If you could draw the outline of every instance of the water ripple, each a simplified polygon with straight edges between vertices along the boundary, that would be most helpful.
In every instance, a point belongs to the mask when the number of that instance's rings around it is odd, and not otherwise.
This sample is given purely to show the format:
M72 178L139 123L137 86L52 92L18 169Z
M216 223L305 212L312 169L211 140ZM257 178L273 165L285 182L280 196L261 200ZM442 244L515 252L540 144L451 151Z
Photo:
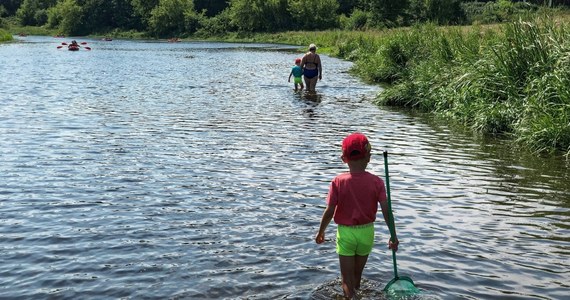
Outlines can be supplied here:
M401 247L397 254L400 274L411 276L424 292L420 299L563 299L567 295L570 272L570 199L568 162L553 158L540 158L512 148L508 140L482 138L442 125L428 116L377 107L370 103L380 88L366 85L349 75L350 63L322 56L325 74L317 95L294 93L287 79L293 59L300 55L294 47L270 45L112 41L87 40L93 50L72 53L55 48L63 40L46 37L28 37L17 43L0 45L0 85L2 89L0 118L0 247L4 262L0 268L0 298L49 298L302 299L329 299L340 296L338 259L334 251L334 224L327 233L328 244L315 245L313 240L331 178L346 168L339 159L341 138L352 130L366 132L374 148L369 171L385 176L381 152L388 149L393 205ZM384 299L381 289L393 277L386 227L377 223L377 244L369 259L360 296L364 299Z

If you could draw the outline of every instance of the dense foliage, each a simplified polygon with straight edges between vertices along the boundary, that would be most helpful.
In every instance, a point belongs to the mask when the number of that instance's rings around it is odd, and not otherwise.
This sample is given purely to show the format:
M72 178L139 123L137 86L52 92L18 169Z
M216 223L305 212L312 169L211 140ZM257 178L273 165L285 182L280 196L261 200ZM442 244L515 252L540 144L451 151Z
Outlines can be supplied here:
M335 29L364 30L374 28L391 28L429 22L441 25L448 25L501 22L509 20L521 12L535 10L541 5L570 5L570 0L538 0L521 2L505 0L475 2L463 0L266 0L3 0L0 6L0 26L3 18L11 18L22 26L45 26L58 30L64 34L80 35L109 33L117 30L143 32L155 37L172 37L207 36L229 32L278 32L290 30L312 30Z
M0 42L8 41L13 39L12 35L9 33L1 29L0 30Z
M466 32L455 29L443 29L428 25L415 27L410 30L394 32L381 40L363 40L358 48L357 71L372 80L392 82L392 87L379 95L379 102L383 104L410 107L437 114L471 128L477 132L496 134L512 134L521 143L538 152L561 150L570 153L570 26L547 19L539 19L531 21L516 21L494 30L475 27ZM354 50L344 49L344 53Z

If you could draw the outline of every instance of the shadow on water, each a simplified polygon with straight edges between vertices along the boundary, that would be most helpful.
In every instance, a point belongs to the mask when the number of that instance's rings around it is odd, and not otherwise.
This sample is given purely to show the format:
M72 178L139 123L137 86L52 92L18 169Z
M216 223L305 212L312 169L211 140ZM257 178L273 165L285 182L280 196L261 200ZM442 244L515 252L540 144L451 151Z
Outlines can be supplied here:
M312 92L304 91L301 95L301 99L308 104L319 105L317 104L321 103L323 95L316 92Z
M315 111L317 107L322 101L323 95L316 92L298 91L294 91L295 99L302 103L306 105L306 107L302 109L302 113L307 117L311 118L316 116Z

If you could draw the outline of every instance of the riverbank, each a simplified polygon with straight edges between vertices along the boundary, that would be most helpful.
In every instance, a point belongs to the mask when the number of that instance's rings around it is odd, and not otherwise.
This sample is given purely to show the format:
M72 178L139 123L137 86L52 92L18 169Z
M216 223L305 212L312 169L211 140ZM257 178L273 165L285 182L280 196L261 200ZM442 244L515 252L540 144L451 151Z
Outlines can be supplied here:
M197 37L192 40L277 43L299 45L302 52L310 42L317 44L319 52L354 62L353 73L368 82L378 84L389 84L389 88L377 96L377 105L399 106L430 113L483 135L509 135L519 145L538 153L570 156L570 58L570 23L543 16L500 25L453 27L441 27L430 25L379 31L346 31L286 32L270 34L247 34L231 33L224 36L210 37ZM144 38L144 33L115 31L108 36L126 38Z
M11 41L13 38L13 36L9 33L8 32L1 29L0 30L0 42L4 42Z
M544 16L505 24L488 26L444 27L425 25L409 28L372 32L357 32L335 31L306 33L292 32L256 36L244 40L254 42L271 42L304 45L315 43L320 46L319 51L355 62L352 72L369 82L389 84L388 88L378 96L377 104L404 107L433 114L483 135L508 135L519 145L537 153L570 156L570 58L570 24Z

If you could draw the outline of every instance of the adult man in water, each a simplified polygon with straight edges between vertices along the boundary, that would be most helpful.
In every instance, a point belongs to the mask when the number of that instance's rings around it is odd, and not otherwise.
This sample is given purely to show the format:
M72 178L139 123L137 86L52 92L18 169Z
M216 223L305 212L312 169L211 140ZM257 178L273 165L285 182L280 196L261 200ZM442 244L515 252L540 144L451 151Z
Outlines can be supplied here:
M309 51L304 56L301 61L301 67L303 70L304 79L307 91L311 92L315 92L317 80L322 80L322 68L320 56L316 52L317 48L315 44L309 44Z

